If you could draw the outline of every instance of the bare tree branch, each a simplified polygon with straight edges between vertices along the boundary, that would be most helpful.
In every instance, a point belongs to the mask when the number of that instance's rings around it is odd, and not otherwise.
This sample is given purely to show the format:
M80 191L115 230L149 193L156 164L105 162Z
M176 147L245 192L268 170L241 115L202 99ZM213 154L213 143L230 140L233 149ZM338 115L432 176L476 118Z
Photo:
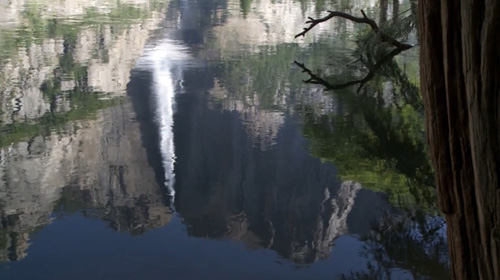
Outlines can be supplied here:
M346 83L340 84L332 84L323 79L315 74L310 70L303 64L296 61L293 62L303 70L302 72L306 73L311 77L307 80L302 81L305 83L322 85L328 90L333 90L346 88L350 86L359 84L357 92L359 92L366 82L370 81L374 77L375 73L374 71L370 71L366 77L362 79L350 81Z
M308 27L304 28L304 30L300 33L295 36L295 38L302 36L305 36L305 34L318 24L329 20L334 17L339 17L347 19L358 23L362 23L369 24L373 30L377 30L379 29L375 21L366 17L366 15L362 9L361 11L364 17L362 18L360 17L356 17L346 13L335 11L328 11L329 14L323 18L315 19L311 17L308 17L309 21L306 21L306 24L310 24Z
M357 80L350 81L346 83L338 84L332 84L315 74L303 64L296 61L293 62L302 69L302 72L308 74L310 78L303 81L304 83L317 84L322 85L328 90L333 90L346 88L353 85L359 85L357 92L359 92L366 83L374 78L376 73L382 66L404 50L405 49L395 49L387 54L378 61L375 65L371 66L367 66L369 72L364 78Z
M296 38L303 36L317 25L321 23L329 20L335 17L339 17L347 19L357 23L361 23L368 24L375 33L379 35L382 40L390 43L397 48L405 50L412 48L414 46L404 43L402 43L391 37L386 35L382 32L381 32L379 27L376 22L372 19L368 18L363 10L361 10L363 17L356 17L346 13L335 11L328 11L329 14L323 18L315 19L311 17L308 17L308 21L305 23L310 25L304 28L302 32L298 33L295 37Z
M316 84L323 85L327 90L331 90L335 89L331 87L334 87L328 82L316 75L309 69L303 64L296 61L293 62L297 65L297 66L301 68L303 73L306 73L311 77L307 80L303 80L304 83Z

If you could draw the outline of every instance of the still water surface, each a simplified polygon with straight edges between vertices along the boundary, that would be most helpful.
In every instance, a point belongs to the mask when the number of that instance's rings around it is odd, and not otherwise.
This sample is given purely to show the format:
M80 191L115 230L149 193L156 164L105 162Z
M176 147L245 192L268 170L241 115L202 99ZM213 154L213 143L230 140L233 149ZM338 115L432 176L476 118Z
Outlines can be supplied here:
M400 55L358 91L358 85L328 92L321 86L301 82L310 78L292 63L295 59L339 85L366 76L366 69L355 63L356 40L365 30L341 19L322 25L300 40L293 37L303 26L304 18L330 8L355 13L362 8L379 21L412 7L405 1L393 6L377 1L210 0L42 1L0 1L0 279L449 279L444 220L436 212L432 188L432 174L425 148L422 110L411 93L418 90L417 49Z

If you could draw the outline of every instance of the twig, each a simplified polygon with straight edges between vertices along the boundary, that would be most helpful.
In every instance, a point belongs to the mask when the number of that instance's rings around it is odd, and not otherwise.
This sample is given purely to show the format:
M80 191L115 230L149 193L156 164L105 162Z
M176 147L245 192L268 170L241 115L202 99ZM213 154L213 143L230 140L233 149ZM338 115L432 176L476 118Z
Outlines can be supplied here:
M345 66L349 66L357 62L361 61L361 58L359 58L355 60L346 64Z

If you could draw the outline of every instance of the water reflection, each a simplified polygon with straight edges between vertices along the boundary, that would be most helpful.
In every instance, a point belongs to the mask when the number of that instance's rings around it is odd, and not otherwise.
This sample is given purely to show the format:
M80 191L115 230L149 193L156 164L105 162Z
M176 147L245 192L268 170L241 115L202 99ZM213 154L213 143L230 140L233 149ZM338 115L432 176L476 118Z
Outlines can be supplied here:
M281 255L298 263L311 263L319 259L328 257L334 240L339 236L348 232L346 221L351 210L360 186L352 182L338 183L335 178L335 168L312 157L303 148L304 140L290 121L286 121L278 134L277 144L270 149L263 150L253 145L252 141L239 119L239 115L236 111L223 113L203 105L207 101L197 97L184 95L180 98L177 105L179 110L175 122L175 135L177 160L176 167L177 185L176 208L182 217L190 235L220 239L232 239L242 241L251 249L268 248L276 251Z
M60 3L41 9L34 3L11 2L2 8L13 9L15 17L3 25L2 35L18 44L2 50L1 112L0 190L2 250L2 260L19 260L25 257L30 233L51 223L53 211L71 212L92 209L88 214L110 221L110 225L117 230L138 233L167 224L172 214L164 201L162 189L157 186L154 172L149 166L141 141L141 135L131 105L123 102L130 71L142 52L150 31L156 28L160 19L161 8L148 10L149 2L133 3L139 5L105 3L97 9L71 2ZM110 22L97 25L92 20L105 17ZM29 12L23 15L15 7ZM140 15L131 11L142 11Z
M245 259L230 269L239 277L261 259L262 271L251 274L254 278L275 275L306 279L378 273L378 278L427 279L446 277L446 257L441 225L425 195L408 191L408 184L427 185L431 172L424 149L420 114L411 105L395 102L393 89L401 86L385 77L375 77L357 96L349 87L332 95L319 85L303 85L303 71L291 63L299 59L314 71L322 68L326 59L340 66L351 62L355 25L339 21L326 25L301 42L292 40L306 16L330 8L348 12L365 5L370 16L379 14L379 7L370 1L349 1L336 4L323 1L176 1L160 4L152 1L114 2L87 9L88 1L69 11L69 3L42 8L18 3L19 9L33 10L3 24L1 34L10 38L11 50L2 52L2 72L1 89L0 246L2 261L15 261L5 275L25 275L38 272L36 263L45 264L44 277L56 279L65 269L48 264L46 259L62 260L51 252L51 241L67 238L71 231L57 226L69 221L98 241L83 241L82 247L98 244L97 255L117 246L136 250L122 255L113 253L114 262L97 263L99 258L84 249L78 259L107 273L126 279L139 279L136 268L141 275L204 278L208 275L224 275L225 268L192 269L202 263L214 263L214 253L226 266ZM361 69L337 67L319 73L346 81ZM103 225L88 225L72 212L105 221L114 233L99 231ZM227 250L228 242L212 242L206 239L235 240L250 250ZM85 264L71 266L85 278ZM127 240L117 232L128 232L136 236ZM79 241L72 240L66 244L71 252ZM406 71L416 68L410 60ZM326 35L333 31L336 41ZM295 264L305 269L294 271ZM30 244L31 236L39 238Z
M162 158L165 184L172 199L176 196L174 187L175 181L174 167L175 159L175 153L173 128L174 120L175 98L176 88L182 87L182 82L180 74L182 64L185 68L189 63L190 58L185 48L173 41L165 40L155 44L154 46L146 50L146 55L141 58L137 65L136 69L144 71L148 71L152 72L152 84L151 86L153 107L155 111L154 118L158 128L159 134L159 147Z
M130 104L103 110L98 121L84 121L77 123L82 127L70 135L62 137L55 135L44 138L36 137L28 143L24 142L12 145L7 150L2 150L2 230L5 236L23 236L51 222L52 210L67 212L78 211L82 209L95 209L87 214L111 221L109 225L119 231L129 231L133 233L141 233L148 229L158 227L167 224L171 213L164 200L162 190L157 183L154 172L149 166L141 140L138 125L133 119ZM26 245L16 244L5 244L4 248L13 251L26 249ZM18 258L9 257L12 261Z
M433 214L437 213L437 209L431 209L435 199L433 185L433 175L424 140L424 127L423 108L418 86L414 81L417 73L402 70L411 60L411 55L415 55L415 50L402 40L410 36L399 31L390 33L390 31L400 28L410 33L414 31L416 17L410 10L405 14L400 14L401 22L393 20L390 26L384 25L385 36L395 36L391 42L379 41L371 32L358 40L358 46L352 53L360 59L346 65L324 65L325 68L331 67L346 68L348 72L341 75L323 70L321 75L316 74L301 63L294 62L308 78L303 82L322 86L336 96L344 95L343 108L336 112L318 115L313 109L306 108L304 112L304 135L311 140L311 150L315 155L335 164L340 171L342 179L358 181L365 187L389 194L391 201L405 207L409 204ZM401 54L400 63L395 59ZM387 9L387 3L380 7Z

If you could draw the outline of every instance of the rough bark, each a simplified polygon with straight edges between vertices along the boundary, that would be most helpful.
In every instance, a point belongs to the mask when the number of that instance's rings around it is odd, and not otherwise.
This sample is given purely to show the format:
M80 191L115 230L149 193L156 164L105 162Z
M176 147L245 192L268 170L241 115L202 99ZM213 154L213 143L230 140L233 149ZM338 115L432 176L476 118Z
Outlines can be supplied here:
M429 142L432 161L435 168L439 205L442 211L446 214L452 273L454 279L500 279L500 188L498 178L500 167L500 128L500 53L496 41L500 36L500 23L494 16L500 14L500 1L490 0L419 0L419 26L421 53L421 87L426 114L427 137Z

